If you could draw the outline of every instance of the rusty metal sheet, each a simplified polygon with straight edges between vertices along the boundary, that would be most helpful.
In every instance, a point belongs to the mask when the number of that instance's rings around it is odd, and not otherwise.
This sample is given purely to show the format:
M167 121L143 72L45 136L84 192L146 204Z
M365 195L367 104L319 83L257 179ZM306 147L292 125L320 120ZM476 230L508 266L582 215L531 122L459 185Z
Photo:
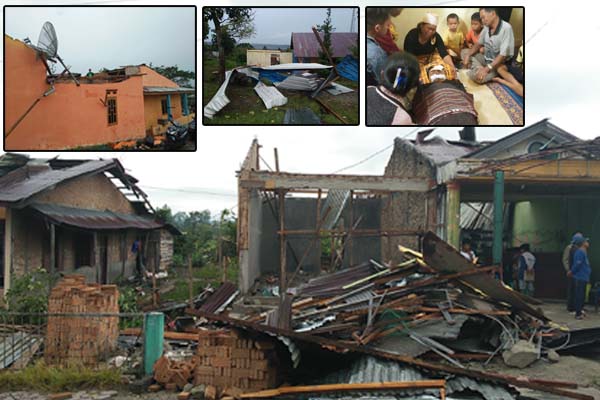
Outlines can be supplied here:
M225 282L200 306L199 310L210 313L217 313L218 310L222 308L223 304L229 302L236 293L237 289L236 285L230 282Z
M59 169L51 169L46 166L42 167L36 167L24 166L3 176L0 180L0 202L12 203L21 201L65 181L88 174L105 171L118 167L118 161L112 159L107 160L90 160L69 168Z
M301 33L292 33L292 48L295 57L300 58L306 57L311 58L318 58L321 47L314 33L312 32L303 32ZM331 56L334 58L342 58L352 53L351 48L358 44L358 33L352 32L331 32L331 44L332 52ZM321 38L323 38L323 33L320 33Z
M162 223L151 218L141 216L133 214L125 214L108 211L91 210L46 204L35 203L27 207L35 212L40 214L47 218L54 223L60 225L66 225L83 229L100 230L138 229L151 230L166 227L166 224Z
M423 243L423 253L425 262L431 267L440 272L462 272L474 268L460 253L433 233L429 232L424 236ZM481 291L492 299L509 304L516 309L527 313L532 316L545 321L549 319L540 311L533 308L520 298L513 290L506 288L500 281L490 278L487 274L482 275L472 275L461 278L460 280Z

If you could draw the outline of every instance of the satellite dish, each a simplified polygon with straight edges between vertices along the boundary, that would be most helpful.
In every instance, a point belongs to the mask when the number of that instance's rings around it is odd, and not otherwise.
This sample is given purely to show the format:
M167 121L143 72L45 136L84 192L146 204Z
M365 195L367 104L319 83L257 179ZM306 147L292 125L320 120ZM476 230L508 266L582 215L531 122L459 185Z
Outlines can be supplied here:
M55 30L51 22L45 22L40 33L37 46L38 50L43 52L50 58L57 58L58 42Z
M56 33L53 25L50 21L46 21L43 26L40 33L37 46L31 46L37 48L35 49L44 54L50 60L57 59L63 66L68 73L71 78L78 86L80 85L76 78L72 74L61 58L58 54L58 41Z

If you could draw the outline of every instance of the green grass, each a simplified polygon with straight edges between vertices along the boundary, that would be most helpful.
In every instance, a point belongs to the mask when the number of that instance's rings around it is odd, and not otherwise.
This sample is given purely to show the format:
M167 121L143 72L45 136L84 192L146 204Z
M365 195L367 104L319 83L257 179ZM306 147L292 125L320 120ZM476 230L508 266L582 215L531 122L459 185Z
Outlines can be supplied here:
M76 366L61 368L49 366L42 361L38 362L23 369L18 371L4 371L0 372L0 387L1 391L21 390L25 389L43 392L57 392L72 391L86 389L113 389L118 388L121 384L121 375L120 370L112 368L108 369L94 370L86 367Z
M223 273L221 267L211 264L201 267L194 267L192 271L193 281L193 295L196 296L209 284L215 288L221 284ZM183 302L189 300L188 289L188 273L186 268L173 269L173 274L176 274L175 280L175 288L161 296L161 301L172 301ZM230 265L227 270L227 280L237 285L238 267Z
M229 85L226 91L227 96L231 102L211 119L204 118L204 123L210 125L225 125L229 124L236 125L246 124L277 125L282 124L285 113L288 108L309 108L317 114L325 125L340 125L341 121L321 107L319 103L308 97L309 92L291 91L281 90L282 94L288 98L287 104L267 110L262 101L254 91L252 86ZM336 82L354 89L353 93L334 96L324 91L319 94L319 98L339 114L349 125L358 124L359 114L358 82L354 82L341 77ZM218 70L217 60L213 58L206 58L204 62L203 70L204 74L203 81L203 105L207 104L217 91L220 86L217 76L214 72ZM226 59L226 68L231 69L237 65L234 61Z

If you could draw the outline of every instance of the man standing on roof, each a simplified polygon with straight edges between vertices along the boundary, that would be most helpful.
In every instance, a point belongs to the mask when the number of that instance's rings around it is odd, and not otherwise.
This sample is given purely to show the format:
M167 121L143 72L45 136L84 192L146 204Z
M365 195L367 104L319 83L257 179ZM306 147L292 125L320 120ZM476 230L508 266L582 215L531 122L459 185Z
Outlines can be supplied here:
M563 252L562 258L562 262L567 278L567 310L571 312L575 311L575 282L571 272L571 268L573 264L573 260L574 254L579 247L576 243L580 241L583 237L582 233L578 232L574 234L574 235L570 244L566 246Z
M587 284L589 281L591 273L591 269L588 257L589 239L582 236L576 238L575 243L578 247L573 256L573 262L570 271L575 282L575 319L583 319L585 315L583 308L585 300L585 292Z

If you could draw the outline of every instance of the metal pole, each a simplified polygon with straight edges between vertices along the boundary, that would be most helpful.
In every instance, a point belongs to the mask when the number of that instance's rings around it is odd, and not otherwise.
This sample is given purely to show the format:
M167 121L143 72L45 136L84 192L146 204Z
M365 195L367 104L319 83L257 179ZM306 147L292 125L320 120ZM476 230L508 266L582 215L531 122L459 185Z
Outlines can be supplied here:
M493 264L501 266L502 261L503 241L503 217L504 195L504 171L495 171L494 192L494 216L493 239L493 248L492 248Z
M449 182L447 185L447 218L446 222L447 226L447 242L458 250L460 247L460 186L458 182Z
M164 314L159 312L152 312L145 314L144 319L144 373L147 375L152 375L153 371L153 367L157 360L162 356L163 350L164 328Z
M281 233L280 238L280 274L279 295L281 300L280 305L282 303L284 296L283 296L287 289L287 282L286 251L286 246L285 223L285 191L280 189L279 194L279 220Z

